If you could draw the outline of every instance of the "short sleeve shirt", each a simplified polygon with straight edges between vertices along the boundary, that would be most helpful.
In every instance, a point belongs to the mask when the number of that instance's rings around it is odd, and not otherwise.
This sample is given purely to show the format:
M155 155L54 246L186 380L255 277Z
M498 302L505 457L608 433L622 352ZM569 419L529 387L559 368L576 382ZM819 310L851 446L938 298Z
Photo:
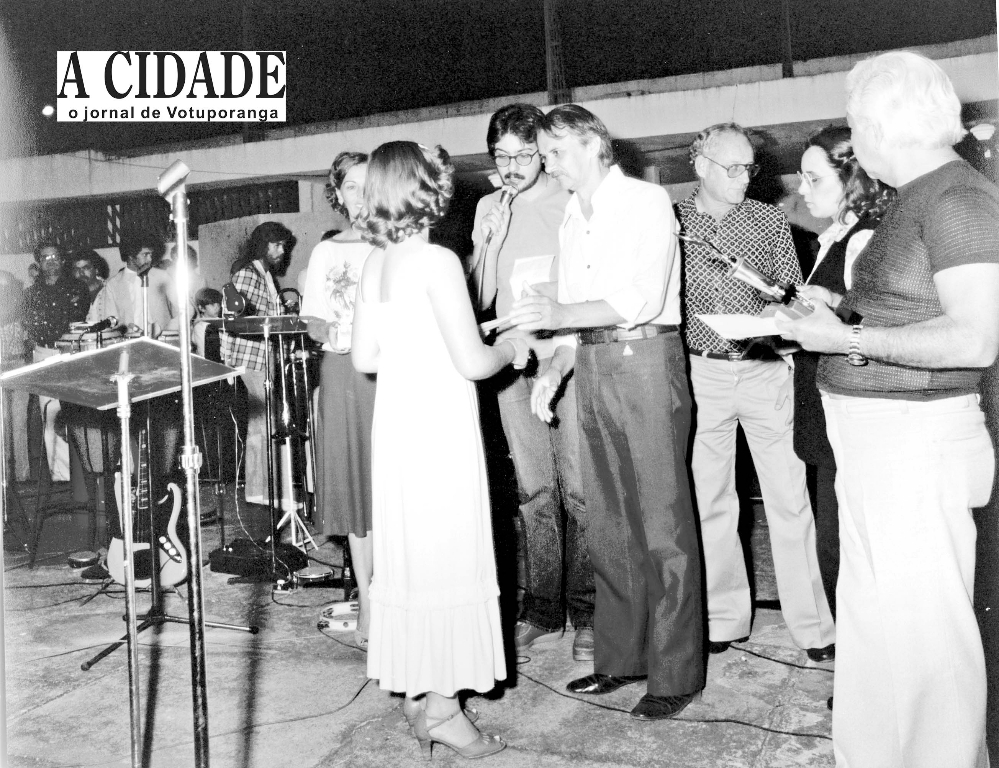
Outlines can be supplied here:
M976 263L999 263L999 189L963 160L954 160L898 188L898 196L853 267L853 284L841 302L839 312L860 314L863 325L875 327L897 327L933 319L943 314L933 275L950 268ZM872 360L865 366L850 366L843 355L826 355L820 362L816 381L821 389L850 396L923 400L975 393L982 369L923 369Z
M714 245L726 256L742 258L762 273L781 282L796 285L802 283L802 274L787 218L778 208L748 198L731 210L718 222L712 215L697 210L696 191L677 205L678 216L683 232L696 236ZM685 337L689 349L721 353L742 352L749 346L750 341L734 341L723 338L696 316L700 314L744 314L757 315L768 305L756 289L734 277L729 277L730 265L708 246L683 242L682 247L684 262L685 286L684 292L686 315Z

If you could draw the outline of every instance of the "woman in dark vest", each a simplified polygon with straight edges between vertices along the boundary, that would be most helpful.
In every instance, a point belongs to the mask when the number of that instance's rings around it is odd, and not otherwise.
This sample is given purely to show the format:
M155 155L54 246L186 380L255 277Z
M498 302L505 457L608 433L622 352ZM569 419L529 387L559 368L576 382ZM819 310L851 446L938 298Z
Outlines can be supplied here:
M832 224L818 236L820 246L814 267L806 282L842 295L850 288L852 265L869 240L881 216L894 197L894 190L869 177L857 162L851 147L851 133L848 127L829 126L810 138L801 160L799 193L803 197L811 215L820 219L832 218ZM819 354L801 350L795 354L794 387L794 449L816 478L815 512L817 551L823 585L834 617L836 612L835 592L839 566L838 506L834 488L836 466L826 431L823 409L815 380Z

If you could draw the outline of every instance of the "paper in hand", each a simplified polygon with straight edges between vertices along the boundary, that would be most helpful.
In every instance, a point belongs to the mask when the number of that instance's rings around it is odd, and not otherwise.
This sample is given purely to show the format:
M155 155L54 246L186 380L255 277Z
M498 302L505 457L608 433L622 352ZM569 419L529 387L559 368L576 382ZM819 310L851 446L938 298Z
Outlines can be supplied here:
M724 314L716 315L698 314L697 317L724 338L732 340L780 335L780 331L776 328L776 316L764 318L746 314ZM791 319L785 317L779 319Z
M550 272L555 255L550 254L518 259L514 263L509 283L515 299L521 298L524 284L531 285L551 281Z

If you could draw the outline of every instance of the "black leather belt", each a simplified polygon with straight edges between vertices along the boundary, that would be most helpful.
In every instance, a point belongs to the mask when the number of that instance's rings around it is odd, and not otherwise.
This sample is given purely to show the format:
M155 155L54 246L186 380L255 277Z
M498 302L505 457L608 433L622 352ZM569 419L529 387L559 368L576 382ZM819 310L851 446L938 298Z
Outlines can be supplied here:
M652 338L661 334L679 332L679 325L657 325L649 324L627 330L616 327L588 329L582 329L576 332L579 343L585 345L591 345Z
M774 360L781 359L770 348L762 347L755 345L748 350L741 352L734 351L730 352L718 352L698 350L692 349L688 351L690 355L709 359L734 361L753 360Z
M688 351L690 355L709 359L724 360L730 360L737 361L743 359L743 353L739 352L731 352L727 353L697 350L692 349Z

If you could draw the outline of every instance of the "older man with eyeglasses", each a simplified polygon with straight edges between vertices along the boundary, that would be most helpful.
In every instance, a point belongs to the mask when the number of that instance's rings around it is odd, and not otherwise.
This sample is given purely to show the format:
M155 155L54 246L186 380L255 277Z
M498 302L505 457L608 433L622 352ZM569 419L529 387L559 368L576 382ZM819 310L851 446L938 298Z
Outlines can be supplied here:
M86 286L66 273L63 249L52 242L41 242L34 248L34 259L40 270L39 279L25 292L23 326L27 337L33 348L32 357L35 363L58 354L56 343L62 335L70 330L71 323L86 319L89 296ZM42 415L46 456L52 479L60 481L70 480L68 444L61 431L56 429L56 420L61 407L59 401L45 396L37 396Z
M707 585L709 652L720 653L750 634L752 610L745 561L738 531L740 508L735 479L736 431L741 423L754 460L767 517L782 613L793 640L816 663L834 658L835 626L821 581L816 552L814 521L806 485L804 463L795 455L792 442L792 383L790 366L771 347L723 338L701 319L700 315L759 314L767 304L755 289L729 275L730 267L711 246L728 256L742 257L757 270L784 283L801 284L802 276L786 216L774 207L746 198L747 186L758 171L751 141L743 127L727 122L703 130L691 145L690 158L701 185L676 207L683 232L698 242L684 241L686 334L695 407L695 435L691 464L700 519Z

